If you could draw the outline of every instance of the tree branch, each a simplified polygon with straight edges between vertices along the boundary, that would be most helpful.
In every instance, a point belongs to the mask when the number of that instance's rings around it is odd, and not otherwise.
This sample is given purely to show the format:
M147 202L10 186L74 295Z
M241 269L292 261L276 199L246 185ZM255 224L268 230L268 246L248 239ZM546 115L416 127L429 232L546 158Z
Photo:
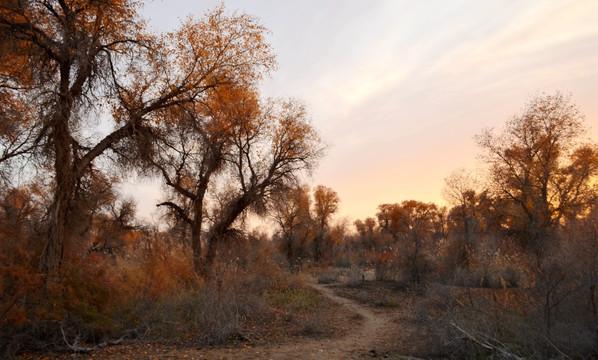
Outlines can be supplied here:
M167 206L174 212L184 221L189 224L192 224L192 222L185 212L181 207L174 203L169 201L165 201L156 205L158 207L163 206Z

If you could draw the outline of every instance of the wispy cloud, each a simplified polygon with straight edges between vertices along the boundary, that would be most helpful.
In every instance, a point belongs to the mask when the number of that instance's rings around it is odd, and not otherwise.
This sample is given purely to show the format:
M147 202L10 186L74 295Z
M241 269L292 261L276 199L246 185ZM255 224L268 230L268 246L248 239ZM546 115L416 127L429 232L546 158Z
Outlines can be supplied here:
M593 0L457 1L368 1L354 0L285 2L262 0L229 0L226 5L231 9L237 8L258 16L273 33L270 38L279 57L280 71L265 83L264 92L270 96L298 96L305 100L312 112L315 124L332 147L314 180L339 190L345 214L359 217L371 215L378 203L414 198L429 200L439 197L444 178L453 168L473 165L476 150L471 137L483 127L499 125L520 108L530 94L558 89L572 92L589 119L598 119L598 105L595 100L598 79L598 2ZM177 17L183 17L187 11L201 13L219 0L204 2L170 0L150 3L147 10L161 26L173 27Z

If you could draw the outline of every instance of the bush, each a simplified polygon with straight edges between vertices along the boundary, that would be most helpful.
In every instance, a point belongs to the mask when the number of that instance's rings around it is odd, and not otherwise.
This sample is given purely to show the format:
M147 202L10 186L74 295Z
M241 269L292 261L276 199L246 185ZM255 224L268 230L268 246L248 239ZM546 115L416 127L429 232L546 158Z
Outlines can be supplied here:
M190 258L182 246L173 246L169 239L158 233L147 233L134 246L119 256L98 253L71 252L57 281L44 286L41 276L34 271L30 256L14 257L21 252L7 252L12 255L11 266L0 266L0 284L3 290L0 305L4 312L0 329L0 350L3 357L9 357L23 350L74 350L93 347L119 339L167 339L187 342L196 345L216 344L239 338L248 322L268 319L271 315L265 294L272 289L300 288L295 278L284 272L271 258L271 251L268 246L249 244L241 262L237 254L225 254L214 263L214 275L208 282L195 275Z
M362 281L362 271L357 268L330 268L325 270L324 270L318 274L317 282L321 284L328 284L342 282L346 283L350 285L354 285Z
M328 268L318 274L317 282L320 284L329 284L339 282L340 274L340 272L336 269L332 268Z
M395 280L398 272L399 264L399 258L394 252L390 251L383 251L376 256L375 263L375 278L377 281L388 280Z

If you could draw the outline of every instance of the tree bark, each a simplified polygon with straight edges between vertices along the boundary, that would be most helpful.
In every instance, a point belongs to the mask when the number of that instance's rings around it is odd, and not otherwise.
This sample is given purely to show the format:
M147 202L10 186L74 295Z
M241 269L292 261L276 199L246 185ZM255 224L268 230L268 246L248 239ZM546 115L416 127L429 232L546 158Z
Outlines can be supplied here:
M61 74L60 93L50 125L53 149L55 153L54 165L55 175L55 187L54 198L50 209L48 238L43 251L40 269L46 276L47 280L55 276L62 263L65 242L68 237L68 221L70 215L75 184L72 172L72 165L71 140L69 128L69 121L72 109L73 99L68 90L70 64L61 64Z

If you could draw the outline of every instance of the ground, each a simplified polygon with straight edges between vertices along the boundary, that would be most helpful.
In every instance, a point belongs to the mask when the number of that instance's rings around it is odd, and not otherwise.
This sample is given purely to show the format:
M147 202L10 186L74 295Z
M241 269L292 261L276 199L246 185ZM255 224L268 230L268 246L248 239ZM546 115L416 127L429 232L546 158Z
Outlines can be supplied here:
M318 284L313 277L307 281L309 286L321 293L327 300L323 306L325 313L323 317L329 326L317 326L312 329L307 324L301 332L294 331L293 336L282 336L270 339L251 340L243 339L224 346L197 348L180 344L164 343L131 344L106 347L87 354L37 354L34 358L61 359L251 359L354 359L370 358L413 359L417 357L434 358L439 357L438 346L429 340L434 337L434 329L427 320L430 316L430 309L421 305L421 294L399 291L394 283L367 281L357 282L350 285L342 284Z

